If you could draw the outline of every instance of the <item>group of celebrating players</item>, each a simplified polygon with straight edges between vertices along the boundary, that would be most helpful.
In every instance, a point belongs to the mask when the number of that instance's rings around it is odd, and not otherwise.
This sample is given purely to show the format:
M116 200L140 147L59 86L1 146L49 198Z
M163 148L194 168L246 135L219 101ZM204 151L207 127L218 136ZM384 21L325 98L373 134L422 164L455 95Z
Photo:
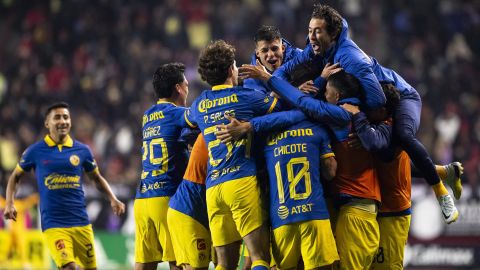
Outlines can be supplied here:
M179 63L164 64L155 71L152 84L159 101L144 113L142 120L142 173L134 204L135 228L135 269L156 269L158 262L168 261L171 268L206 269L213 260L218 270L237 269L241 249L247 249L251 268L257 270L275 267L281 269L402 269L404 249L409 232L411 209L411 174L424 177L436 194L445 222L451 223L457 220L459 214L442 180L452 188L455 198L460 199L462 189L460 177L463 169L458 161L441 167L434 165L424 147L415 137L420 122L421 100L417 91L392 70L382 66L373 58L366 55L348 36L348 23L332 7L316 4L308 28L309 44L302 51L284 40L276 26L262 26L255 35L255 51L250 65L236 66L234 47L222 40L213 41L200 53L198 70L202 79L210 85L211 89L203 91L187 109L188 82L184 75L185 67ZM65 227L84 228L86 222L57 222L51 213L57 192L64 192L60 197L67 198L80 187L81 169L91 172L110 197L115 214L123 213L125 207L115 197L99 173L88 147L72 141L68 134L70 126L51 130L47 123L57 116L54 112L68 109L57 104L45 115L49 134L45 139L27 150L9 180L5 218L14 218L13 195L21 172L35 167L41 196L42 225L57 266L68 270L75 257L81 258L79 264L86 269L95 269L96 265L81 261L93 254L93 243L73 239L65 240ZM64 203L60 213L78 221L76 208ZM75 156L67 152L78 145ZM43 155L51 155L51 161L45 162ZM50 163L55 164L52 168L39 170ZM57 120L65 122L61 113ZM72 174L72 166L80 170ZM194 145L189 154L188 144Z

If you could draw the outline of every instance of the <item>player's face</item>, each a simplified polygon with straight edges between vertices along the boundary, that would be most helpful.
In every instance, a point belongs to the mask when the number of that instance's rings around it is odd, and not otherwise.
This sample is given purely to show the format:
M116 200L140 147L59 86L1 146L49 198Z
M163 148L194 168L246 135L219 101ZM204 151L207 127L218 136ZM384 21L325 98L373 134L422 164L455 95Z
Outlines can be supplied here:
M283 45L281 39L276 39L272 41L259 40L256 44L256 56L260 61L269 71L273 72L282 65L283 61L283 54L285 49L285 45Z
M326 101L329 103L333 104L337 104L339 100L339 94L338 90L334 87L328 82L327 82L325 94Z
M324 19L320 19L312 18L309 24L308 33L309 41L312 47L315 54L318 55L324 55L327 50L332 46L334 39L327 33L327 25Z
M186 102L189 91L189 87L188 89L189 83L185 76L184 77L184 81L178 84L177 89L177 90L179 93L180 98L181 106L186 106Z
M45 123L46 128L49 130L49 134L53 137L56 138L65 136L69 134L71 127L71 120L69 110L65 108L57 108L52 110L49 114Z

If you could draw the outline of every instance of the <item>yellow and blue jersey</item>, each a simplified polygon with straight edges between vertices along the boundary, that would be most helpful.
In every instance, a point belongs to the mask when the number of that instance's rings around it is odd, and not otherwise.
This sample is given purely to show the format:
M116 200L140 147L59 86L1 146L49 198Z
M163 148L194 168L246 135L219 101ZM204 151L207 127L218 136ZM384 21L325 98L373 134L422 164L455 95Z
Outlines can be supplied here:
M91 151L88 146L68 137L65 143L57 145L48 134L44 139L28 147L22 156L17 168L27 172L34 168L40 196L40 201L41 223L43 231L50 228L60 228L80 226L85 226L90 223L86 212L86 206L83 188L83 180L82 175L83 171L90 172L96 169L97 167Z
M323 194L320 172L320 163L322 158L327 158L334 155L330 147L330 142L328 132L322 125L305 120L286 128L282 131L274 133L268 136L264 151L269 176L270 194L270 218L273 230L283 225L301 221L328 219L329 215Z
M174 103L160 101L151 107L144 113L142 123L142 168L141 181L136 194L136 199L166 196L172 196L175 192L183 176L188 159L187 147L185 143L180 141L182 131L187 125L183 116L186 108L182 107L177 107Z
M234 142L222 143L216 137L215 133L217 125L230 123L223 114L228 114L235 117L239 120L249 120L256 116L263 115L278 110L280 106L277 99L255 90L241 87L233 87L229 85L217 85L210 90L204 91L193 103L190 109L185 115L185 119L190 126L194 127L198 126L204 135L207 146L209 157L207 177L206 184L207 188L227 181L255 175L256 171L255 159L251 154L251 141L250 136Z

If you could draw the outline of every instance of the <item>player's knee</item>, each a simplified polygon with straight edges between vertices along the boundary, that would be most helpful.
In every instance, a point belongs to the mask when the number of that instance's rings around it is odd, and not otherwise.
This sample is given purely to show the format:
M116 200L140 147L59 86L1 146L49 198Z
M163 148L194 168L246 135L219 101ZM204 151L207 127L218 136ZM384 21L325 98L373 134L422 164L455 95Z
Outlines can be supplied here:
M77 268L76 269L76 264L73 262L71 262L61 267L61 270L76 270Z

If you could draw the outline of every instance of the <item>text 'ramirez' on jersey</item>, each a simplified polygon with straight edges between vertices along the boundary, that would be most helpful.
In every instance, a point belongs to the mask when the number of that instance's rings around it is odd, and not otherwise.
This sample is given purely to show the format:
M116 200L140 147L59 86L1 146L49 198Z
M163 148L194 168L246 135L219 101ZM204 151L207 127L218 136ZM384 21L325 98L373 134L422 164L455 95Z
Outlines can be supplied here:
M173 195L183 177L188 158L187 145L179 140L182 131L187 125L183 116L186 108L182 107L177 107L174 103L159 101L144 113L142 123L142 135L143 139L142 150L142 164L143 168L141 176L141 181L136 194L136 198L147 198Z

